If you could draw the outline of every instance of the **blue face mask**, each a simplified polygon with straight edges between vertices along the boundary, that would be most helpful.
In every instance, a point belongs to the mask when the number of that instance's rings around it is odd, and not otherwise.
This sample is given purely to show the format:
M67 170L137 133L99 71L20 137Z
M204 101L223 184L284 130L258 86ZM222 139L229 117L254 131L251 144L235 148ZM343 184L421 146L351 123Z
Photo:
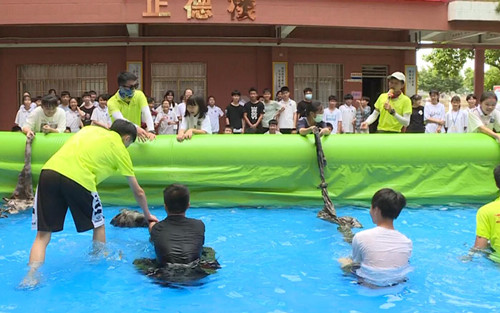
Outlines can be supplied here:
M312 100L313 95L311 94L305 94L305 99L308 100Z
M119 95L124 101L128 102L133 97L135 90L129 88L125 88L121 86L119 89Z

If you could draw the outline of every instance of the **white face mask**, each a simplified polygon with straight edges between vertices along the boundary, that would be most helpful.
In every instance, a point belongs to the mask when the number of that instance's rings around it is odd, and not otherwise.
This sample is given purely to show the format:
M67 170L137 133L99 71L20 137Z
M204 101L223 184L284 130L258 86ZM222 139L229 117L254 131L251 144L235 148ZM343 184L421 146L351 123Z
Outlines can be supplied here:
M305 99L308 100L312 100L312 96L314 95L311 94L305 94Z
M314 119L315 122L318 123L322 121L323 119L323 114L317 114L315 118Z

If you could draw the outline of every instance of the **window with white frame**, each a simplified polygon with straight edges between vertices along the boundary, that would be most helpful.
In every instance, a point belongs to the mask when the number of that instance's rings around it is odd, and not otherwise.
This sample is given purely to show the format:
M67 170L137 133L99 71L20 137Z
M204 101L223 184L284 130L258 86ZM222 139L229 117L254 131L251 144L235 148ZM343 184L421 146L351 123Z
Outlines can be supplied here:
M58 95L63 91L69 91L71 95L79 97L85 92L92 90L99 94L108 92L107 73L107 64L57 64L53 65L33 64L26 64L24 65L19 65L17 69L18 85L18 96L20 100L23 93L27 91L34 97L38 96L42 96L48 93L49 89L55 89Z
M153 63L151 66L151 87L152 95L158 103L162 100L165 93L169 90L173 90L175 95L174 101L178 102L185 89L189 88L193 90L193 95L199 95L206 98L206 64L202 63Z
M308 87L313 90L313 98L319 100L324 106L328 106L328 98L330 95L334 95L338 97L338 99L342 99L343 95L343 64L294 64L294 95L297 102L303 100L303 90Z

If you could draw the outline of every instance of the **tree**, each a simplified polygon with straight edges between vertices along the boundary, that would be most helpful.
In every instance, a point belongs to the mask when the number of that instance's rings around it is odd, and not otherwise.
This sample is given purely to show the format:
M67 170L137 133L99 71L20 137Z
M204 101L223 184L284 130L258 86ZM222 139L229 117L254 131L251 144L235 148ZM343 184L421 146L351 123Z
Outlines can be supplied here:
M432 64L434 68L441 76L450 77L459 76L460 72L467 60L474 58L474 51L469 49L433 49L431 53L423 58ZM500 70L500 50L485 50L485 63Z
M465 76L464 81L464 88L467 93L470 93L474 91L474 71L472 68L468 67L469 68L466 68L464 72Z
M453 77L445 77L440 74L436 69L428 69L424 68L423 70L419 71L418 75L419 79L419 89L428 92L432 89L436 89L441 92L459 92L463 91L464 83L464 78L459 74Z
M499 69L495 67L491 67L485 74L484 89L489 91L493 90L493 86L498 85L500 85L500 69Z

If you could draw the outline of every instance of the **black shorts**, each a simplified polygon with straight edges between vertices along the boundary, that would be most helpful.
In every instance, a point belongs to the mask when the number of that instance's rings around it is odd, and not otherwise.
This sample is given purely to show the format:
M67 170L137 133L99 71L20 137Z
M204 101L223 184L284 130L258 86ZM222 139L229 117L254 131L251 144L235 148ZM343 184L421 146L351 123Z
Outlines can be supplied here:
M42 170L36 192L32 218L32 229L49 232L57 232L63 230L64 220L69 206L77 231L82 232L104 225L104 219L102 206L97 192L91 192L79 184L59 173L51 170Z

